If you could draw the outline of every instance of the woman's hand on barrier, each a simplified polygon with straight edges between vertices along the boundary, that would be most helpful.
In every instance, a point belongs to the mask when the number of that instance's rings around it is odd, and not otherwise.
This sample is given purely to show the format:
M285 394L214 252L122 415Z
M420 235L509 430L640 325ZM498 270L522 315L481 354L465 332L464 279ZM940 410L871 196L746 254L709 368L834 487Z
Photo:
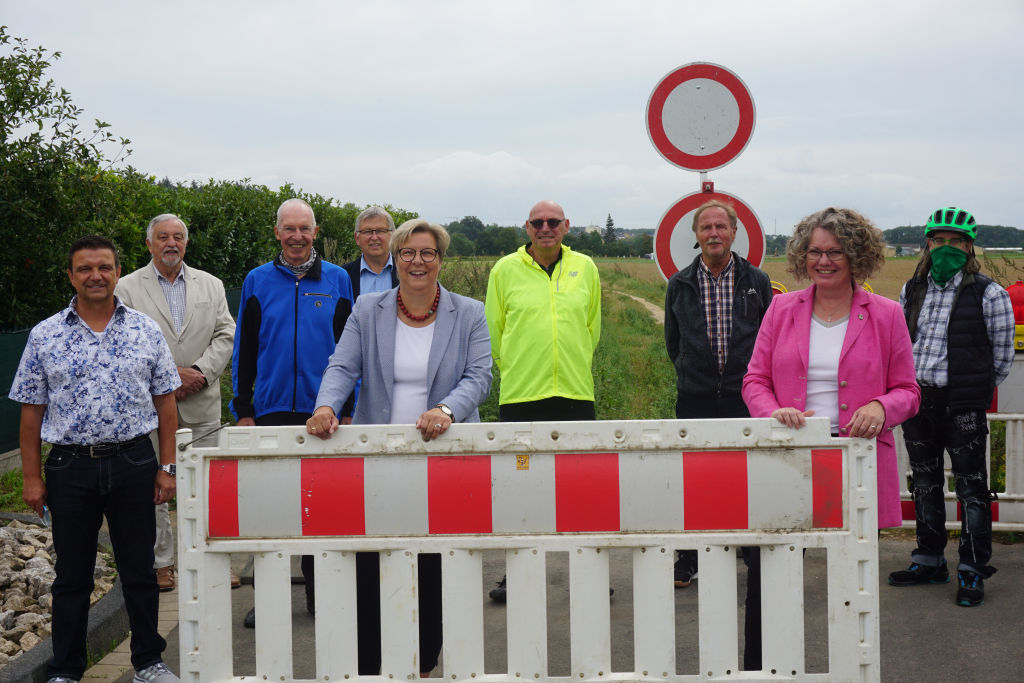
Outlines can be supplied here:
M771 416L788 427L794 429L802 428L805 424L805 418L813 416L815 412L814 410L803 411L790 407L780 408L773 412Z
M307 432L324 440L329 439L337 429L339 424L338 420L332 409L327 406L321 406L316 409L311 417L307 420L306 424Z
M876 438L884 429L885 421L885 408L878 400L872 400L855 411L846 429L850 436L854 437L870 439Z
M415 427L420 430L424 441L428 441L436 438L447 431L453 421L440 408L432 408L421 415L417 420Z

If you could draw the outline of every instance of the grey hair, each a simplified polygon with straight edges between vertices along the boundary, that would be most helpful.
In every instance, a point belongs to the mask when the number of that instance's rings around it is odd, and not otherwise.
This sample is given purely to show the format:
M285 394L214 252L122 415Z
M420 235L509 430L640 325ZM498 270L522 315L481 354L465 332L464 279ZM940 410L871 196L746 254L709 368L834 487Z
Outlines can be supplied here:
M315 227L316 223L315 214L311 205L303 199L296 197L285 200L280 206L277 211L277 219L276 226L280 226L281 222L281 218L284 211L291 206L297 204L308 209L313 219L313 224Z
M158 224L167 221L174 220L180 223L184 231L185 241L187 244L189 238L188 235L188 227L182 219L173 213L164 213L152 218L147 227L146 234L147 241L151 241L154 227Z
M373 205L363 210L356 218L354 224L354 231L358 232L363 222L372 217L382 217L386 219L390 231L394 231L396 228L393 217L382 206Z
M395 232L390 242L390 250L393 256L397 259L398 252L415 232L427 232L433 235L437 246L439 259L443 260L451 240L450 236L446 229L440 225L421 218L406 220Z

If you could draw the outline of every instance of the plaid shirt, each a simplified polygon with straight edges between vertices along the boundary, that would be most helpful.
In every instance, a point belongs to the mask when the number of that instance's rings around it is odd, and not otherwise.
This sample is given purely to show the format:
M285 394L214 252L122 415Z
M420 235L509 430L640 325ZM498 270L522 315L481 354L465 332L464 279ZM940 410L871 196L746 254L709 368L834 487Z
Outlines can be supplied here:
M717 359L719 373L724 372L728 354L732 323L732 305L734 293L734 260L730 257L729 262L716 279L701 258L698 262L698 280L701 299L707 323L707 333L711 348Z
M917 380L923 386L945 387L948 383L947 335L949 319L954 298L963 277L962 269L941 288L928 274L928 285L918 321L917 339L912 346ZM996 384L1000 383L1008 376L1013 361L1015 322L1009 296L1005 290L993 281L985 290L983 297L982 310L993 351ZM907 294L905 284L900 295L900 305L905 307Z
M186 283L184 277L185 264L182 265L177 276L173 282L167 279L156 267L154 262L153 267L157 274L158 281L167 301L176 331L180 331L183 323L186 301Z

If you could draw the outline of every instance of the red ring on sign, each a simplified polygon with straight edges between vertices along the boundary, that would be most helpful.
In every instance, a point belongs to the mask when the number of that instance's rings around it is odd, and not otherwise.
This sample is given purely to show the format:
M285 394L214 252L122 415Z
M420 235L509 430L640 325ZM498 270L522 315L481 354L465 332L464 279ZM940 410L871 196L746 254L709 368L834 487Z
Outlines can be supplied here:
M656 262L666 280L681 269L674 261L671 254L671 244L672 230L679 222L682 217L709 201L718 200L732 205L736 211L739 223L738 229L746 230L749 247L746 259L756 267L760 266L765 254L765 241L762 228L753 211L739 198L722 192L706 193L701 192L685 196L670 207L659 222L655 235L654 248ZM690 231L690 226L678 225L679 229Z
M708 171L726 165L741 153L751 138L755 120L753 100L748 90L739 77L724 67L708 63L692 63L679 68L664 77L655 88L649 100L646 114L648 131L653 145L666 160L685 169L697 171ZM720 151L707 155L691 155L675 147L666 134L663 124L663 109L666 101L673 90L683 83L696 78L703 78L717 82L727 88L736 101L739 111L739 122L734 136Z

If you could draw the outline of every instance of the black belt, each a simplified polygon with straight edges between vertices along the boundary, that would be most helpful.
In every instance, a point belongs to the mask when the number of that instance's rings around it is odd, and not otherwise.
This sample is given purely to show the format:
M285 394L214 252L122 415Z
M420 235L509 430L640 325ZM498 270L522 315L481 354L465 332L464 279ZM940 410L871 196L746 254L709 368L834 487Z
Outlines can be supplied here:
M116 443L111 443L92 445L70 445L56 444L52 448L67 451L78 457L88 457L96 459L110 457L117 454L122 451L129 450L133 448L149 438L149 434L143 434L127 441Z
M933 386L919 385L921 393L922 400L927 399L931 400L940 399L944 399L948 393L948 387L937 387Z

